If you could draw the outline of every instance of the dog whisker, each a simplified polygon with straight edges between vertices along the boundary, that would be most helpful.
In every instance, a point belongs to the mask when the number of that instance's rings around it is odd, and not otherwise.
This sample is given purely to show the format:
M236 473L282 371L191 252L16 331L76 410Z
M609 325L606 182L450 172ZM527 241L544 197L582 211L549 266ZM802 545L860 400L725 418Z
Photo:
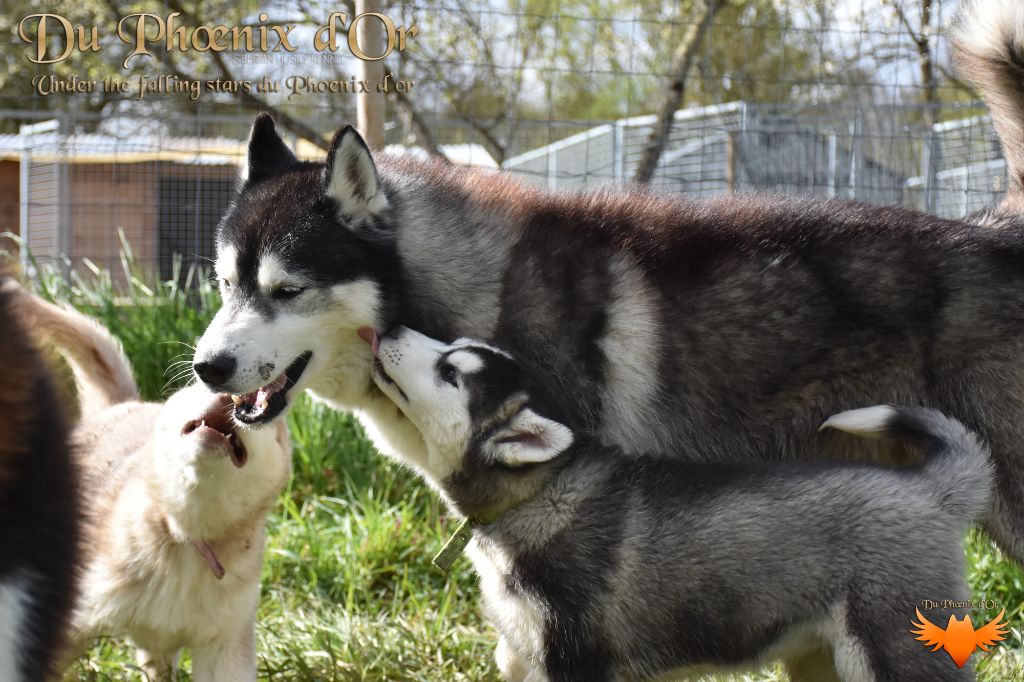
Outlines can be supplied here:
M191 361L178 361L168 365L163 374L166 376L172 372L179 371L185 369L191 371L192 364Z
M191 369L193 363L185 361L173 363L166 368L164 373L165 375L173 371L177 371L181 369Z
M180 382L191 374L191 369L186 370L182 370L171 376L163 386L162 391L166 391L169 387Z
M162 341L158 343L161 345L170 345L175 344L182 345L188 348L194 352L196 350L194 345L190 344L186 342L175 340L171 340L167 341Z

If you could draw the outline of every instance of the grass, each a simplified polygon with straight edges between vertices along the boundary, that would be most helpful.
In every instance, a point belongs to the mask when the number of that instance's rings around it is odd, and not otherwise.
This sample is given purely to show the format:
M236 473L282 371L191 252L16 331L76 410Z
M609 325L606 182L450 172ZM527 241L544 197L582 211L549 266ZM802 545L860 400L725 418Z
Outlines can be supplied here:
M302 397L288 417L295 446L293 478L271 515L261 603L257 619L260 678L274 680L499 680L491 658L497 635L480 617L474 578L467 560L461 559L447 578L429 564L451 530L436 496L407 471L378 456L356 421ZM181 384L186 375L165 373L174 361L187 361L193 344L219 304L216 292L202 272L178 273L188 287L154 281L136 269L129 252L124 259L125 284L115 287L110 274L94 269L66 281L45 270L38 279L39 289L49 297L64 300L99 318L123 341L146 398L158 399ZM986 537L973 532L967 542L969 575L976 598L994 599L1005 605L1013 628L1012 636L987 657L975 656L982 681L1024 680L1024 639L1020 625L1024 616L1024 572L1006 560ZM137 680L130 649L124 641L102 639L69 671L66 680ZM787 679L776 667L753 674L708 678L722 681Z

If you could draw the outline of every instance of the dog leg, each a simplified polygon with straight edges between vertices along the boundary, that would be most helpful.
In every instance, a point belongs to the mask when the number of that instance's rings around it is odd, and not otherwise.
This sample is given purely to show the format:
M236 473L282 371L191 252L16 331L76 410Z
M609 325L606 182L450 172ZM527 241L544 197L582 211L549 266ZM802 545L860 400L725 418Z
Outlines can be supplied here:
M216 641L193 649L193 673L192 678L194 682L253 682L257 677L256 662L255 630L253 621L249 620L244 627L231 638Z
M181 651L169 652L156 652L138 647L136 651L136 662L143 672L148 682L159 682L172 679L177 666Z
M526 682L531 670L531 666L510 647L505 636L500 636L498 644L495 653L495 658L498 668L504 679L508 682Z
M982 526L1003 552L1024 567L1024 450L1021 446L1024 429L1020 428L1024 407L1020 389L1024 381L1024 374L1017 365L1008 361L980 364L970 371L956 374L940 387L936 388L936 394L944 399L937 407L949 414L956 415L958 419L981 436L990 448L995 469L993 494L988 513L980 520ZM986 400L981 402L963 393L963 386L984 387Z
M785 659L784 664L791 682L840 682L840 678L837 673L835 661L831 651L823 646Z
M1021 466L1009 466L1004 462L996 459L997 474L995 478L996 484L990 513L982 524L984 529L1004 552L1022 566L1024 566L1024 494L1024 473Z
M855 635L844 628L833 643L834 649L834 670L841 682L879 682L883 680L895 680L901 678L883 674L877 670L860 640Z
M883 682L892 680L902 682L969 682L976 679L970 662L962 669L958 668L944 651L933 651L915 639L908 629L906 616L900 610L887 612L886 607L876 607L850 620L849 623L862 623L865 630L859 633L847 626L835 641L835 655L836 667L842 682ZM870 652L863 642L871 642ZM935 619L945 622L938 612ZM889 633L888 637L879 635Z

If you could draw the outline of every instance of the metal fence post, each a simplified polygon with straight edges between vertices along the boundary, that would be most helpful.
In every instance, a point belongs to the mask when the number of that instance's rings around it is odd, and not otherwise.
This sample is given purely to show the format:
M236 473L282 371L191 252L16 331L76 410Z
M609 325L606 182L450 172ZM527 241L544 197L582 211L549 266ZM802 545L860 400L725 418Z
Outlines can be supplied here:
M861 180L863 165L863 116L861 111L857 110L853 120L850 125L851 141L850 156L850 166L848 196L851 200L859 198L858 185Z
M69 122L67 113L62 113L57 119L55 159L57 166L57 175L59 192L70 196L71 191L70 176L70 164L68 146L68 135L72 127ZM70 201L59 201L57 215L57 236L58 258L60 270L65 279L69 279L71 266L72 246L70 219Z
M612 137L613 143L613 177L616 183L621 184L623 180L624 170L624 123L621 119L615 121L613 125L613 133Z
M30 226L29 193L29 186L30 176L29 172L30 156L30 151L27 144L23 125L19 133L19 236L21 240L19 251L22 270L28 274L30 265L29 250Z
M836 132L831 131L828 138L827 183L827 196L831 198L837 196L837 142L838 144Z
M924 177L925 203L925 211L936 215L938 206L938 173L940 150L938 133L930 126L922 151L922 173Z
M735 193L736 177L736 131L730 130L727 133L727 157L726 161L727 165L726 169L727 175L726 179L727 193L731 195Z

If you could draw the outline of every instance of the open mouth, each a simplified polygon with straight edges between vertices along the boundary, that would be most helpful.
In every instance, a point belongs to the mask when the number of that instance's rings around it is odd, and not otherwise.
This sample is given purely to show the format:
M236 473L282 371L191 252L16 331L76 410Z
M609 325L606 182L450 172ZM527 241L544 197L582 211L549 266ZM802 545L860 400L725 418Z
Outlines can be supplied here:
M382 382L387 385L393 386L396 391L400 394L402 398L408 401L407 397L403 390L385 370L379 356L379 336L376 331L369 327L362 327L357 332L360 338L370 345L373 353L373 375Z
M263 424L271 421L283 412L288 405L288 392L295 386L305 369L313 353L307 351L294 360L275 380L253 392L243 395L232 395L231 399L235 406L235 418L241 422L250 425Z
M228 453L233 464L240 469L247 463L248 455L235 428L229 412L231 403L229 394L220 394L215 404L200 417L187 422L182 430L182 435L194 434L214 445L221 445Z

